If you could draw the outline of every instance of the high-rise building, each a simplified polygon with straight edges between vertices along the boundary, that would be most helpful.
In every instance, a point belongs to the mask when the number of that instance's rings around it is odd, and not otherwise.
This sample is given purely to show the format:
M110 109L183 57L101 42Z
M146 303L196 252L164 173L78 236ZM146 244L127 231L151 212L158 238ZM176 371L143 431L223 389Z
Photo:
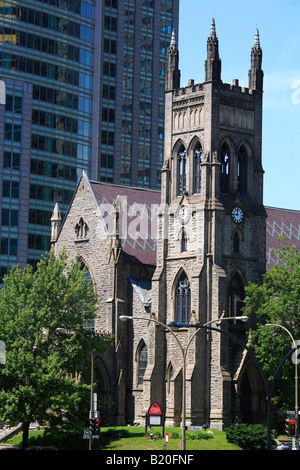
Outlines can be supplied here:
M158 189L163 157L164 119L164 90L167 50L173 28L178 31L179 0L2 0L0 4L0 79L6 84L6 104L0 104L0 210L1 222L0 277L15 263L35 265L41 254L49 248L51 213L55 202L59 203L63 215L66 211L81 173L84 169L92 180Z

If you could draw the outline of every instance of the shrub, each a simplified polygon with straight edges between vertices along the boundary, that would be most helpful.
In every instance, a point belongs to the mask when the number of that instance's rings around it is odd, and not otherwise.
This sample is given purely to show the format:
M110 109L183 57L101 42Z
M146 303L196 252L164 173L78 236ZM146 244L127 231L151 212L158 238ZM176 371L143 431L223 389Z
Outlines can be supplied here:
M181 433L179 431L175 430L176 431L171 431L170 434L170 438L175 439L180 439L181 437Z
M210 439L214 437L212 432L208 431L209 432L197 431L187 431L186 434L186 439L194 440L203 439Z
M113 429L109 428L109 429L102 433L102 435L104 435L109 438L114 439L129 438L130 436L130 434L128 430L124 429Z
M226 438L229 443L233 443L237 445L244 450L264 450L266 445L267 429L263 426L259 424L253 425L241 424L237 424L229 427L225 429Z

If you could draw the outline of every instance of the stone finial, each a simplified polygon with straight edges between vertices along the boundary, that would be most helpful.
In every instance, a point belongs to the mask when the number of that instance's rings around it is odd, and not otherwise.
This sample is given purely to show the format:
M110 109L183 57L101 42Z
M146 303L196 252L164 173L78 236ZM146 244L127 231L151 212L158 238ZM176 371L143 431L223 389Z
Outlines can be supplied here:
M213 17L210 29L210 36L208 37L212 38L216 38L216 29L215 20Z
M221 61L219 55L219 48L218 39L216 33L215 19L213 18L211 23L210 34L207 41L207 59L205 63L205 82L212 81L221 81Z
M60 211L58 203L56 203L52 214L51 221L51 237L50 242L52 246L57 240L58 236L61 226L61 220L62 220Z
M260 47L260 40L259 31L257 28L256 30L254 42L254 46L256 47Z
M173 28L171 39L170 45L172 46L176 46L176 36L175 31Z
M248 88L252 89L263 92L263 79L264 75L262 69L262 50L260 44L260 38L259 31L260 30L256 29L254 44L252 48L251 55L251 68L249 71L249 83Z

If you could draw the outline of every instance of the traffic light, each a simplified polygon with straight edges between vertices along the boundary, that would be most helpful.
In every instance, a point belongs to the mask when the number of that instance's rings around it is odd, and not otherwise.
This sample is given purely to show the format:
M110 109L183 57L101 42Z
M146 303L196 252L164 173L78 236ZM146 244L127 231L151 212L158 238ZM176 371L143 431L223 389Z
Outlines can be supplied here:
M294 436L295 434L295 421L293 418L290 422L290 436Z
M289 436L289 419L285 419L285 432L286 436Z
M100 418L96 418L95 421L95 433L93 434L98 435L100 434L100 428L101 420Z
M288 436L294 436L295 434L295 419L285 419L285 434Z
M92 435L94 435L96 430L96 419L94 418L90 418L90 431Z

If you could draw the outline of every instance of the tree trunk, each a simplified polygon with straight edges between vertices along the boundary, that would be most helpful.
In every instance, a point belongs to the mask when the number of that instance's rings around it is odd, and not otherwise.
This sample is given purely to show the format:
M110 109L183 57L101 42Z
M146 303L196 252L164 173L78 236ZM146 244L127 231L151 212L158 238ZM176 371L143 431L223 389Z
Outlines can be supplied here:
M22 446L22 450L24 450L28 447L29 435L29 429L30 423L23 423L23 431Z

